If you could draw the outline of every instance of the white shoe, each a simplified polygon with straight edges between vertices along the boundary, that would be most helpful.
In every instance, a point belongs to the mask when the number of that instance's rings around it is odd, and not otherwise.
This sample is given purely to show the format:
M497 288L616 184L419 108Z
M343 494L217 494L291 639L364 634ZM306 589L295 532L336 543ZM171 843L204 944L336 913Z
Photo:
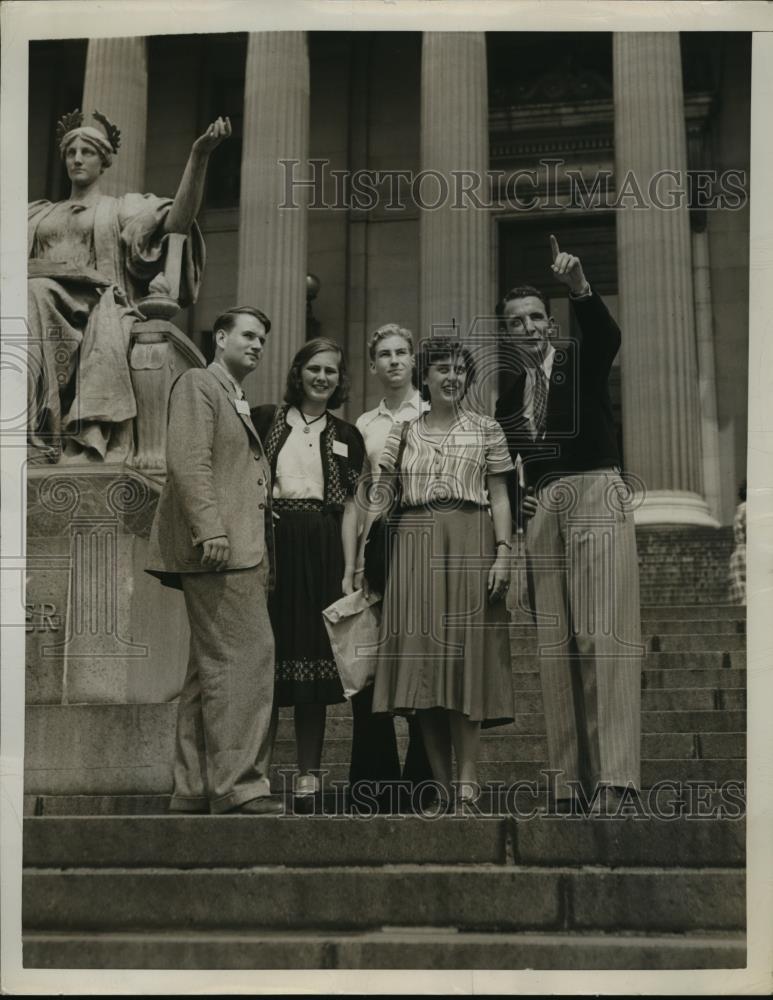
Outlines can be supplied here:
M319 781L317 777L311 774L302 774L296 779L294 791L295 797L304 797L316 795L319 791Z
M481 790L477 782L459 782L457 790L457 800L460 804L476 802L480 798Z

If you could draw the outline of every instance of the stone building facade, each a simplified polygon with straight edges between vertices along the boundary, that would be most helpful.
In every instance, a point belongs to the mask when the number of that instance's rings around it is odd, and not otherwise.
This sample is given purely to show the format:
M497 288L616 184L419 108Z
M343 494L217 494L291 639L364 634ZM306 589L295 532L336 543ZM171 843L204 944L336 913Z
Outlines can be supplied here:
M173 195L194 136L214 115L230 114L235 135L213 158L201 223L209 261L199 301L174 321L206 352L207 331L218 312L237 301L258 303L276 323L267 359L250 391L253 399L277 399L289 359L308 333L306 273L317 275L321 289L312 304L315 329L343 343L354 381L346 417L374 404L376 389L367 373L366 334L383 322L398 321L423 336L440 324L468 330L476 317L491 317L497 297L518 279L544 287L561 325L571 322L561 287L550 281L547 234L583 257L588 275L619 319L625 337L612 384L626 466L645 482L648 496L637 516L643 524L729 525L746 463L750 96L751 36L740 33L528 33L278 32L34 42L30 48L29 197L66 198L66 181L54 143L55 120L73 107L99 108L121 126L124 144L103 185L108 192L138 190ZM462 171L484 178L478 205L455 211L449 198L430 211L437 186ZM693 192L670 207L637 209L636 180L645 199L653 176L670 170L657 192L666 202L689 175L707 177L708 203ZM428 173L424 184L390 203L383 172ZM381 171L374 204L356 199L341 178ZM286 209L289 178L323 177L315 188L289 188L299 207ZM508 197L507 181L519 172L532 206Z

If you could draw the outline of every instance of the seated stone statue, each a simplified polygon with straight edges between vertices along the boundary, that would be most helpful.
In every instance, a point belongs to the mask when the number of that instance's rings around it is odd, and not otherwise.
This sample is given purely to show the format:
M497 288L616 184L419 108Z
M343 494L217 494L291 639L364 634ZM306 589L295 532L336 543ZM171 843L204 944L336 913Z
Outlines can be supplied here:
M209 154L232 132L229 119L218 119L194 142L175 200L134 193L113 197L100 193L100 177L118 151L121 132L104 116L94 111L95 126L83 126L83 115L78 110L60 120L56 136L72 187L68 201L35 201L28 206L28 307L30 370L29 436L34 458L42 456L49 461L124 461L132 454L132 423L136 410L128 362L131 328L142 316L135 304L146 292L150 281L163 270L166 237L172 233L187 234L180 283L181 306L196 300L205 260L204 242L195 220L200 206Z

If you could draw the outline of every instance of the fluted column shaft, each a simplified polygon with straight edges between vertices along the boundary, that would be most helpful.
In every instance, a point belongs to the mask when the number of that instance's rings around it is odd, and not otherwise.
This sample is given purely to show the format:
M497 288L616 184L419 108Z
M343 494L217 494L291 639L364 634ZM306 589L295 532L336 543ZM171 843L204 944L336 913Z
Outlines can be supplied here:
M488 161L488 106L485 33L427 32L423 34L421 104L421 171L436 171L447 183L447 194L442 182L428 174L421 184L421 197L424 204L440 203L437 208L423 207L420 218L421 262L420 289L421 337L431 336L433 327L450 327L453 319L463 335L471 333L475 319L492 315L490 221L488 209L476 207L470 199L456 199L459 186L451 171L468 171L481 179L476 195L482 200L486 200Z
M719 520L721 513L721 474L716 386L713 310L712 303L709 240L707 229L692 232L693 269L697 357L698 361L702 456L705 498L712 516Z
M284 195L285 170L278 161L285 159L301 161L296 176L306 170L309 140L309 61L305 32L262 32L249 35L247 55L240 205L238 303L257 305L271 318L272 328L261 366L245 380L244 387L251 404L281 400L289 362L305 340L306 286L308 223L303 191L297 196L298 207L280 209Z
M641 512L641 521L712 523L703 497L697 367L689 218L687 205L669 210L629 206L617 210L618 271L623 339L622 371L624 441L627 468L643 480L648 494ZM653 175L664 169L680 171L685 178L687 155L679 33L627 32L613 35L616 183L620 193L627 176L634 175L641 191L646 191Z
M91 39L88 44L82 107L84 114L84 124L94 124L91 115L95 109L106 115L121 131L121 146L110 168L105 171L100 185L104 194L121 195L130 192L144 192L145 176L148 78L146 44L144 36L127 38Z

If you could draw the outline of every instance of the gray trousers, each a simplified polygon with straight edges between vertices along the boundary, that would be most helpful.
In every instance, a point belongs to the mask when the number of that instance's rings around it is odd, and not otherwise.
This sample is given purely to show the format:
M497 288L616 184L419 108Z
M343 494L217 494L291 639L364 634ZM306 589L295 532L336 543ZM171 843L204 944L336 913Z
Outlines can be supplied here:
M174 792L169 808L175 811L199 811L209 806L212 812L222 812L255 798L269 794L269 770L275 732L275 717L272 711L274 690L274 641L266 607L265 584L268 570L263 564L247 570L181 574L191 634L187 674L179 700L174 767Z
M527 528L526 543L530 580L537 617L540 669L550 769L556 771L556 796L567 797L571 790L567 781L580 781L589 793L596 784L640 787L641 691L641 636L638 568L633 515L623 502L626 488L615 470L600 470L555 481L540 492L538 510Z

